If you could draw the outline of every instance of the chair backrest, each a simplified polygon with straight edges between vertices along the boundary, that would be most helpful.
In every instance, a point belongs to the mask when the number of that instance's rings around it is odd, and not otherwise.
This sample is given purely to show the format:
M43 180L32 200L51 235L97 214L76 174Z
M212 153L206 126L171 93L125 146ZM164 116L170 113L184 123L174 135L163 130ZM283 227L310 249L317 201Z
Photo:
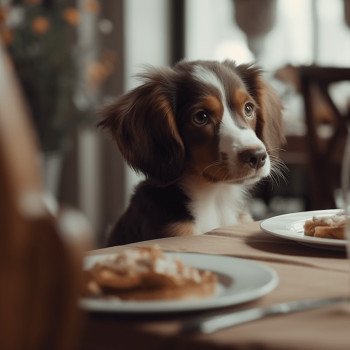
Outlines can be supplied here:
M339 170L341 163L345 140L350 120L350 104L345 111L341 111L333 99L330 90L331 85L340 82L346 82L350 83L350 68L340 67L331 67L308 66L299 68L299 73L301 84L301 90L304 102L305 112L305 118L307 129L307 136L310 171L311 176L310 180L312 192L312 205L311 209L326 209L335 207L334 191L339 184L340 177ZM330 131L330 137L322 137L319 132L319 121L317 117L316 109L319 109L322 102L323 109L328 115ZM348 89L344 98L349 104L350 98L350 89Z
M86 240L86 232L77 228L75 220L81 220L70 213L63 215L63 221L74 225L62 225L62 219L50 212L45 204L40 167L40 160L36 137L31 126L24 100L17 82L11 62L0 43L0 349L12 350L23 349L66 349L75 348L79 323L78 299L81 285L81 263Z

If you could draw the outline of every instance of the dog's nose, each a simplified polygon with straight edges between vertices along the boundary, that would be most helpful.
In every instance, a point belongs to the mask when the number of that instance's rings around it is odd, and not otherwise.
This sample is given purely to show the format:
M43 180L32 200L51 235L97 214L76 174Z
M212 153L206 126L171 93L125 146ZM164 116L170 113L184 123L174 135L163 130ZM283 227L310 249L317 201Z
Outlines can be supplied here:
M249 164L250 168L258 169L262 167L265 163L266 162L267 154L265 150L261 148L250 148L242 151L238 155L240 160L244 163Z

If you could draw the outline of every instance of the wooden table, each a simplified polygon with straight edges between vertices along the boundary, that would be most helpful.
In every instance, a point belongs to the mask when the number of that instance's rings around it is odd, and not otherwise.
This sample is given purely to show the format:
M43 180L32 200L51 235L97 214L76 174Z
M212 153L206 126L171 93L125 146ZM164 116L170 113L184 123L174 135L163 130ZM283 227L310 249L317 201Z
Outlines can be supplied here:
M160 315L87 314L81 344L82 349L233 349L343 349L350 350L350 305L342 305L294 314L279 316L250 323L221 331L211 335L187 335L179 334L179 329L182 322L190 317L215 313L214 311ZM204 235L161 239L135 244L142 245L157 244L165 250L180 252L192 252L223 255L248 259L260 262L273 268L279 275L279 284L277 288L261 299L242 305L225 308L221 311L234 311L250 307L260 306L299 299L335 296L350 292L350 263L346 258L345 251L333 251L306 246L298 243L274 237L261 231L258 221L254 223L218 229ZM91 255L112 253L123 247L111 247L90 252Z

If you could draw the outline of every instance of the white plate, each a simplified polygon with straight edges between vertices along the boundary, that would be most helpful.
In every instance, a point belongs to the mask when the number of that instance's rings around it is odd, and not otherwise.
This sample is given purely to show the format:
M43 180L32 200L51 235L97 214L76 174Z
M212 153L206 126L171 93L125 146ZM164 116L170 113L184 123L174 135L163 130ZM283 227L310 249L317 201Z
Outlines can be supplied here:
M314 216L330 216L339 212L339 209L333 209L331 210L324 210L300 212L272 217L261 222L260 226L262 230L275 236L299 242L324 248L337 249L345 248L348 241L346 240L333 239L305 236L303 226L305 221L312 218Z
M103 299L85 298L81 300L80 304L82 308L89 311L108 312L146 313L173 312L179 312L211 309L248 302L259 298L273 290L278 285L278 277L276 272L272 269L259 263L254 262L247 260L223 256L189 253L165 253L167 254L174 255L181 259L185 264L198 268L212 271L217 274L219 283L215 295L211 297L203 299L199 299L166 301L123 301L112 299ZM97 261L105 259L106 255L86 257L85 268L87 268Z

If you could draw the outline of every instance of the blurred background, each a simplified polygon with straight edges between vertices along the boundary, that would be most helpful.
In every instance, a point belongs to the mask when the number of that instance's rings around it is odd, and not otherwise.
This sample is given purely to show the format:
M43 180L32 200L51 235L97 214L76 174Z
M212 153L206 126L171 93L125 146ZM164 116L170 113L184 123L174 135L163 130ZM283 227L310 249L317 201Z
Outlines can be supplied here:
M86 214L97 235L97 242L101 242L106 231L121 214L127 205L134 186L140 179L125 164L112 140L96 127L99 109L117 96L136 86L135 74L141 71L145 65L164 66L172 65L181 59L231 59L239 63L255 62L262 67L266 76L282 98L284 105L284 125L288 143L281 150L281 157L286 166L284 177L263 183L253 192L252 211L256 219L284 213L341 206L339 195L340 163L350 112L350 0L344 0L93 0L0 0L0 38L10 54L26 97L34 125L40 143L42 167L46 188L61 204L78 208Z

